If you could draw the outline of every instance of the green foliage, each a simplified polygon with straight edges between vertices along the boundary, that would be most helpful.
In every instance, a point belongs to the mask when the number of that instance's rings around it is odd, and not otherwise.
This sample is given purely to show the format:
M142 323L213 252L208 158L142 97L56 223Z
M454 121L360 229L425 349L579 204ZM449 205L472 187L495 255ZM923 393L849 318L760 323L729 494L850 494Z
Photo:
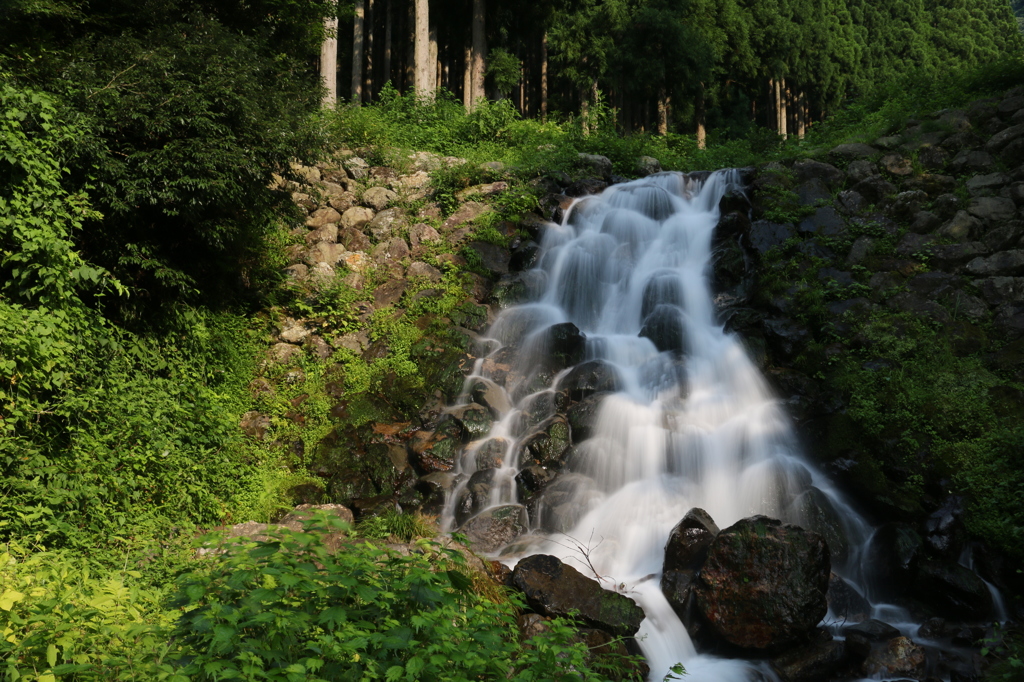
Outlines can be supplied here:
M512 54L503 48L499 47L491 49L488 55L486 73L492 80L497 90L503 97L507 97L518 84L521 76L522 63Z
M493 602L473 592L464 559L458 552L426 540L418 542L418 552L405 557L368 543L349 545L333 554L324 546L324 533L343 528L312 523L303 534L284 530L276 540L233 547L213 564L183 576L173 604L184 609L174 634L189 651L181 659L182 673L194 680L445 680L602 680L587 664L587 647L572 641L573 629L555 620L551 632L520 645L511 602Z
M370 539L387 539L393 536L403 542L410 542L417 538L431 538L437 535L430 523L420 516L389 511L388 513L363 519L357 526L358 535Z
M133 570L97 575L85 562L60 553L38 552L20 561L8 550L0 553L0 675L4 679L31 682L131 680L159 680L169 682L184 682L188 679L176 673L169 660L179 650L166 635L177 613L163 609L163 592L141 584L139 572Z

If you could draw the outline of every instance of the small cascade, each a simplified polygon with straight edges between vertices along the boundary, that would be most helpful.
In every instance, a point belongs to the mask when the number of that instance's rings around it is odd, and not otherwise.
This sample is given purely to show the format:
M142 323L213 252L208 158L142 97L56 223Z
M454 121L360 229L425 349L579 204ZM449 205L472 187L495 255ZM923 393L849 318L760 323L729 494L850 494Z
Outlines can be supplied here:
M519 504L528 529L496 553L511 565L527 554L552 554L639 602L647 616L637 637L651 667L651 680L659 680L681 661L693 682L749 680L754 672L769 680L775 676L752 663L700 655L658 586L666 541L673 526L693 507L704 508L722 528L758 513L801 525L830 528L834 572L846 580L850 589L872 600L861 565L872 530L824 478L804 461L787 416L737 337L726 332L717 319L709 282L719 201L729 191L742 191L736 170L698 176L664 173L612 187L600 196L578 199L561 225L550 225L544 234L539 265L529 273L531 300L503 311L486 335L493 351L477 365L466 386L486 386L501 414L488 435L467 446L457 464L460 480L449 497L442 524L453 531L475 515ZM556 422L572 432L572 445L553 468L561 471L545 486L527 484L538 468L524 466L542 452ZM909 620L903 610L877 603L869 615L891 621Z

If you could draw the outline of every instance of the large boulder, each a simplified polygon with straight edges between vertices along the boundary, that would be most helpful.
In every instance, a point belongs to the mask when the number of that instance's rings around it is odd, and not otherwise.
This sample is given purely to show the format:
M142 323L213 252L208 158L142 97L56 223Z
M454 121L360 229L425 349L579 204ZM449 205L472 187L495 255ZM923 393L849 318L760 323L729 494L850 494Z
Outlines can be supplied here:
M665 554L661 582L661 590L672 607L684 622L690 622L689 605L692 601L692 585L697 572L705 560L709 549L719 529L707 512L699 508L693 508L687 512L683 519L672 529L665 547Z
M460 527L459 531L469 539L475 552L493 553L511 542L527 530L527 521L524 507L520 505L505 505L488 509L470 519Z
M618 593L603 589L597 581L583 575L573 567L563 564L558 558L548 555L534 555L521 560L513 571L511 581L513 586L523 592L531 608L545 616L568 616L574 611L587 624L620 637L630 637L637 632L645 615L642 609L631 599Z
M754 516L740 521L719 533L714 540L694 585L698 612L721 640L743 649L776 650L806 638L827 612L826 596L830 573L829 551L825 541L815 533L763 516Z

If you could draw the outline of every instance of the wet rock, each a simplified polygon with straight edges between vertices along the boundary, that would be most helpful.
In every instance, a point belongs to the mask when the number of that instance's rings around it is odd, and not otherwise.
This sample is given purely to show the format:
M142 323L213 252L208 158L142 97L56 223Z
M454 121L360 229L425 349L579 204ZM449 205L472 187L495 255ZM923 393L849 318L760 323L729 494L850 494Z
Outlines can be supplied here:
M473 473L466 485L459 493L455 506L455 520L460 527L476 514L488 507L490 503L491 491L494 484L497 471L492 468Z
M540 491L549 483L555 479L556 474L550 470L540 465L533 464L523 468L517 475L515 480L519 487L520 493L520 499L528 499L534 494Z
M819 534L828 544L831 558L834 563L844 563L849 555L849 542L842 519L829 497L817 488L812 486L793 501L793 508L800 520L801 525Z
M571 183L565 190L566 195L572 197L580 197L600 194L605 189L608 187L608 183L602 180L595 178L584 178Z
M411 280L421 279L431 283L438 283L442 281L443 275L439 270L428 264L418 261L411 263L407 271L407 277Z
M793 358L802 348L810 333L809 329L789 318L769 318L764 320L763 326L765 337L770 349L784 358Z
M765 220L754 221L751 227L748 237L750 245L757 253L764 254L773 248L780 246L789 239L796 236L796 231L792 225L775 223Z
M418 431L413 434L408 443L410 458L414 466L420 473L427 474L450 471L454 466L455 459L462 444L463 432L461 424L449 417L442 420L433 431Z
M925 655L924 649L903 636L891 639L882 647L874 649L862 665L862 671L864 675L877 678L890 678L906 676L919 680L924 673Z
M546 339L553 368L564 369L575 365L582 361L585 350L585 337L575 325L567 322L550 326Z
M871 580L888 596L896 596L905 590L910 584L923 548L923 542L920 536L910 525L902 523L887 523L879 528L869 542L866 552L865 565L869 570Z
M962 513L962 499L958 496L950 496L939 509L930 514L925 523L925 541L928 548L937 555L949 559L953 559L959 556L967 539L967 532L961 519Z
M692 627L694 621L692 610L694 605L693 580L707 556L708 551L719 529L710 516L703 509L695 508L689 511L673 529L666 544L660 588L671 606L685 623Z
M540 245L536 241L529 240L521 243L512 250L509 266L512 271L522 271L527 270L533 267L537 264L541 251Z
M684 300L682 285L676 272L658 271L651 275L644 287L641 299L641 319L645 319L654 309L658 304L667 304L682 307Z
M830 574L828 548L823 539L815 533L762 516L754 516L740 521L719 533L713 542L694 586L697 608L718 636L730 644L747 649L773 650L800 640L811 632L827 611L826 595Z
M556 469L562 466L567 452L571 443L569 423L564 419L559 417L552 421L545 430L531 436L524 442L524 446L530 458L542 466Z
M938 614L948 617L975 620L990 618L994 614L992 598L987 586L982 579L969 569L956 563L923 559L919 561L913 583L914 592L918 598L936 610Z
M509 444L509 441L503 438L489 438L480 445L475 452L474 457L475 465L477 470L495 469L500 468L504 463Z
M917 234L912 232L905 235L896 246L896 255L906 258L912 258L923 251L924 247L935 242L934 238L929 235Z
M490 411L484 406L474 403L451 409L450 415L461 424L469 439L478 439L488 434L494 419Z
M773 659L771 665L784 682L819 682L827 680L847 662L847 644L841 641L828 640L813 643L799 647Z
M421 512L428 514L439 514L443 511L447 496L454 488L457 476L450 472L435 472L422 477L415 484L416 491L420 493L422 501L421 506Z
M610 364L601 360L592 360L576 366L564 377L560 381L558 385L559 390L565 392L571 401L575 402L595 393L602 392L614 392L620 390L621 384L617 370Z
M987 247L993 251L1000 251L1018 243L1024 234L1024 222L1017 220L1011 220L998 225L989 230L982 236L981 240Z
M496 420L511 410L512 405L505 391L493 381L483 378L474 380L469 392L473 402L487 407Z
M459 528L459 532L465 535L475 552L494 553L517 538L528 530L525 509L522 505L505 505L483 511L466 522Z
M871 612L871 606L867 599L863 596L846 580L832 572L830 577L827 598L828 607L833 616L841 621L854 622L866 619Z
M665 304L659 304L646 318L638 336L650 339L660 352L672 352L681 356L685 351L685 328L682 310L677 306Z
M600 393L589 396L571 407L567 415L567 419L571 432L571 439L573 443L579 443L587 439L591 435L594 421L604 398L610 394Z
M875 619L870 619L843 628L842 633L846 638L848 646L851 652L860 658L867 658L875 644L887 642L900 636L900 631L891 625Z
M529 606L542 615L557 617L569 616L572 611L578 612L578 617L590 625L619 637L630 637L636 633L645 615L641 608L631 599L620 594L603 589L597 581L589 578L550 555L534 555L521 560L513 571L511 584L524 593Z

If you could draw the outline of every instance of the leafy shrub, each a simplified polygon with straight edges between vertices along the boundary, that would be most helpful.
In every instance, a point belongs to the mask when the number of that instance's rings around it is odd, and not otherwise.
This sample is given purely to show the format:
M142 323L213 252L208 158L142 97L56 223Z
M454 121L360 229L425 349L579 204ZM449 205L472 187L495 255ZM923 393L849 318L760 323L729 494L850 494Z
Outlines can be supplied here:
M337 520L322 520L307 524L305 533L283 531L276 540L232 548L212 565L182 576L174 605L184 610L174 633L191 651L181 659L181 672L195 680L272 680L314 682L341 680L457 680L602 680L588 665L586 646L572 642L573 630L564 622L554 621L550 633L519 644L512 602L493 602L473 592L463 556L428 540L419 541L417 553L405 557L368 543L351 542L333 554L324 545L325 533L345 529Z

